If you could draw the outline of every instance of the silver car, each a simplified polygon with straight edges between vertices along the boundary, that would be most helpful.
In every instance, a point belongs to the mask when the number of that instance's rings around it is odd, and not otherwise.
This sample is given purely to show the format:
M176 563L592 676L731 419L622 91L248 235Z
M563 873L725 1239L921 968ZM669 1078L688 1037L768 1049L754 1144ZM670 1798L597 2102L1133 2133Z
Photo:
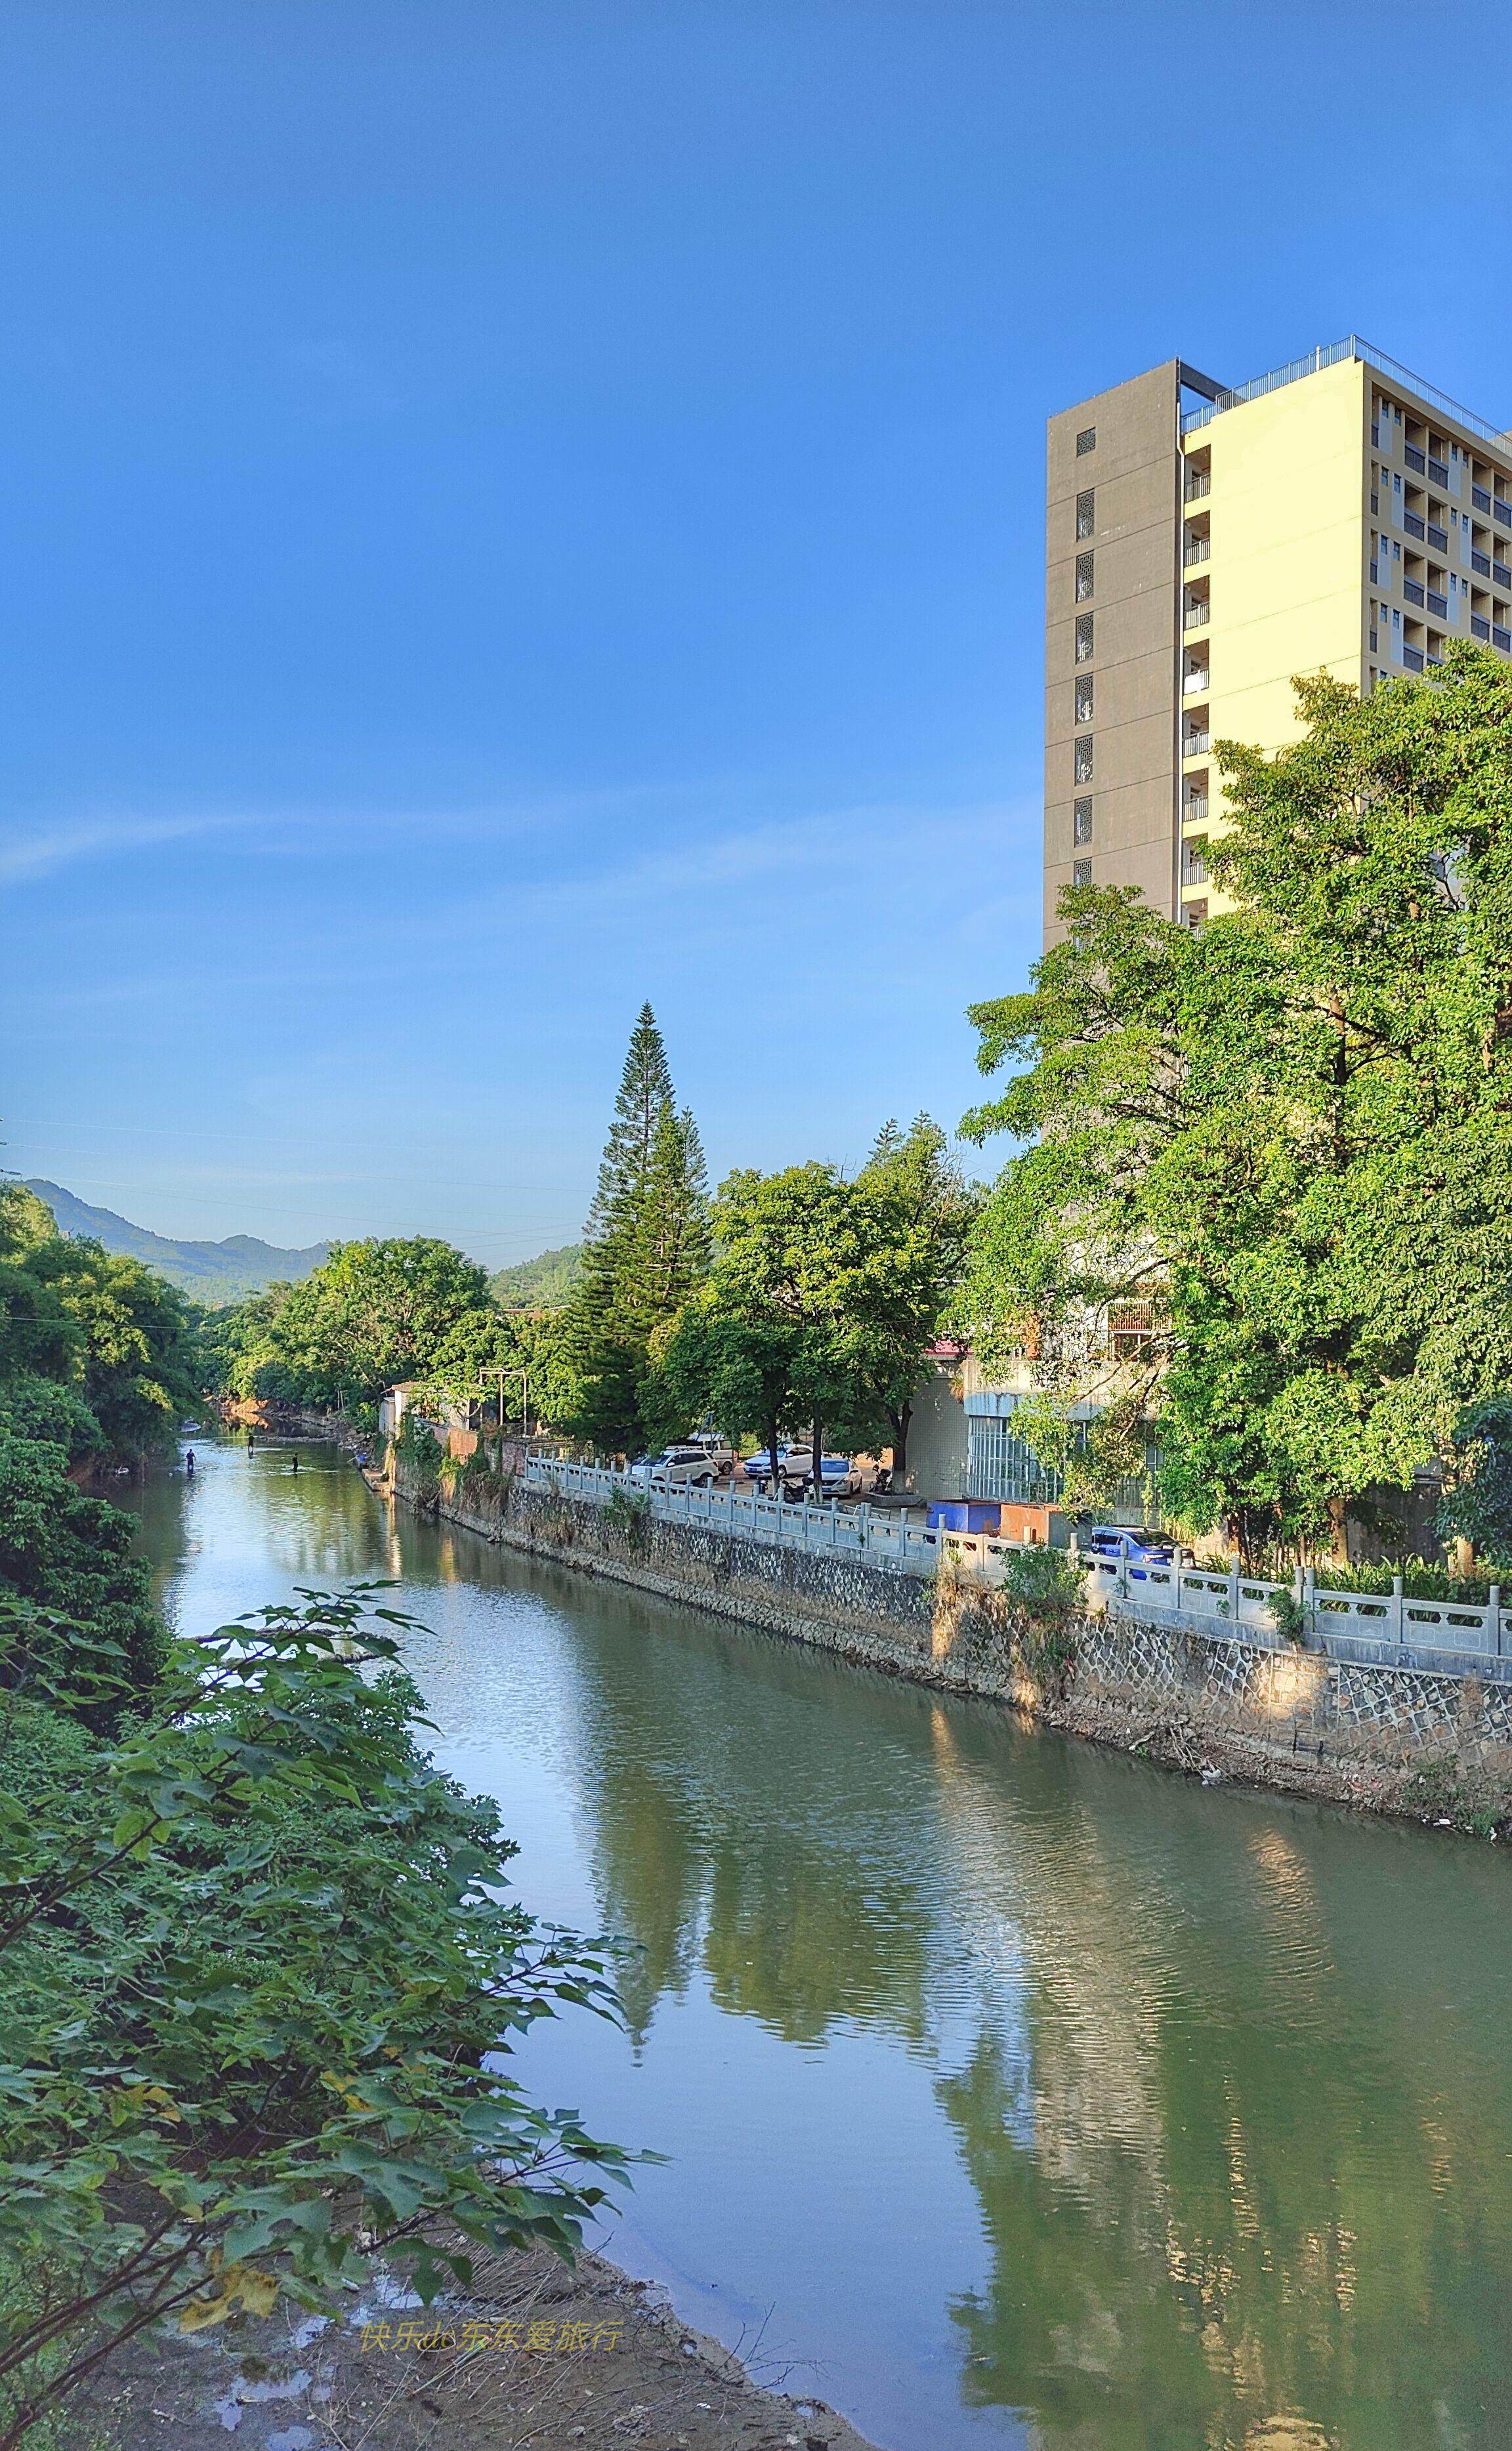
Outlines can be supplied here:
M711 1487L717 1476L717 1464L706 1448L690 1444L680 1444L669 1448L659 1457L638 1461L629 1467L632 1478L658 1487Z

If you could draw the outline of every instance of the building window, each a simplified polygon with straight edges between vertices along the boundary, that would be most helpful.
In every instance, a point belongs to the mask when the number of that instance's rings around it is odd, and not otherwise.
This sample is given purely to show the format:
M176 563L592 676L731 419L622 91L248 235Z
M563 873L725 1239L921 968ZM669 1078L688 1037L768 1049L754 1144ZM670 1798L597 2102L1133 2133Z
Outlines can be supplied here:
M1153 1328L1153 1305L1149 1303L1132 1302L1111 1306L1109 1315L1109 1338L1112 1358L1115 1363L1135 1362L1147 1353L1152 1342Z
M1198 886L1207 883L1207 875L1205 855L1207 845L1206 836L1188 839L1183 848L1183 884L1189 886Z
M1062 1476L1046 1468L1026 1442L1012 1436L1007 1419L979 1417L968 1415L968 1494L972 1497L1034 1504L1052 1503L1062 1494Z
M1093 680L1090 675L1077 677L1075 688L1075 718L1078 724L1089 723L1093 719Z
M1092 880L1092 863L1090 857L1073 861L1073 885L1077 887L1090 886Z
M1094 426L1079 431L1076 438L1076 457L1084 456L1096 449L1096 430Z
M1208 915L1208 902L1204 899L1184 904L1182 912L1183 924L1195 931L1200 931L1206 924Z
M1093 770L1093 747L1091 735L1082 735L1074 741L1074 780L1079 783L1091 781Z
M1077 616L1075 627L1075 657L1077 661L1085 661L1092 657L1094 649L1094 617L1090 614Z
M1094 502L1095 497L1092 488L1078 492L1076 499L1076 534L1078 540L1091 538L1095 531Z
M1090 552L1077 556L1075 569L1075 598L1078 602L1089 600L1092 596L1094 581L1094 555Z
M1089 844L1092 841L1092 800L1089 797L1075 799L1073 810L1073 843L1078 846Z

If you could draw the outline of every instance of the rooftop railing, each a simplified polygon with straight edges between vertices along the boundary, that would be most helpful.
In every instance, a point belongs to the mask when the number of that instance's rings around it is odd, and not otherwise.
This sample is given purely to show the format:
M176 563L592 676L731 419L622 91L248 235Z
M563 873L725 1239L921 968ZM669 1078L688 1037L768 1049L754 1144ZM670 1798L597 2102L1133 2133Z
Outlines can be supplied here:
M1426 384L1404 367L1353 333L1342 341L1315 348L1311 353L1183 413L1180 425L1184 433L1195 430L1229 409L1264 396L1349 359L1369 364L1427 406L1435 407L1468 431L1506 452L1508 448L1505 433L1436 388Z

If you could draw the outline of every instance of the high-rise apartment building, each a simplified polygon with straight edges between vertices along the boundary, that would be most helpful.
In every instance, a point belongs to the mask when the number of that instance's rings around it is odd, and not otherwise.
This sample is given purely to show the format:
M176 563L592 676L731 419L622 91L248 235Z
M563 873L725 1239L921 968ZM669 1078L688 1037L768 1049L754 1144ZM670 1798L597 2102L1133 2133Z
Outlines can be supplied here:
M1045 865L1047 943L1056 937L1058 893L1072 881L1135 885L1163 912L1197 925L1225 905L1205 875L1205 843L1223 824L1222 786L1210 744L1230 737L1274 750L1298 735L1291 676L1323 670L1367 692L1382 676L1431 672L1451 637L1476 638L1512 656L1512 436L1496 430L1354 337L1229 391L1176 361L1109 390L1049 421L1048 461Z

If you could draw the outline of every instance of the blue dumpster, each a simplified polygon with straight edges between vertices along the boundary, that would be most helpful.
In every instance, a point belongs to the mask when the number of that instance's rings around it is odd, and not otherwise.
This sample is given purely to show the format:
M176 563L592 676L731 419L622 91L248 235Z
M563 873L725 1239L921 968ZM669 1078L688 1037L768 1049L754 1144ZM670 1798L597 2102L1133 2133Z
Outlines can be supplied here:
M998 1501L964 1500L952 1501L933 1501L929 1504L927 1520L929 1528L973 1534L997 1534L1000 1527L1000 1506Z

